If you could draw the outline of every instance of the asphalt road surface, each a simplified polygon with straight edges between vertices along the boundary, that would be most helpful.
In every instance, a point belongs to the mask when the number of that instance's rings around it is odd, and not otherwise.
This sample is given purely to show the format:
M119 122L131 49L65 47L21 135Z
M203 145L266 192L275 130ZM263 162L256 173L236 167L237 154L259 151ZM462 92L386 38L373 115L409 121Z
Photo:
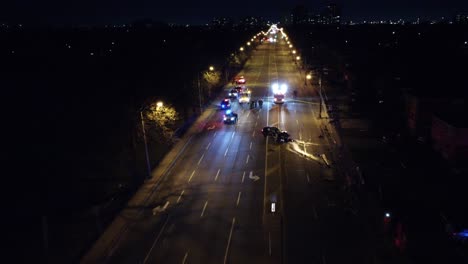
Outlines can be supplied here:
M265 43L258 46L242 72L252 93L252 98L265 100L262 108L250 109L248 105L241 105L234 99L231 109L239 115L238 124L223 124L221 109L210 115L203 130L192 138L168 174L157 187L146 208L133 208L142 212L120 238L118 243L107 258L110 263L353 263L378 263L375 256L376 236L367 218L348 206L342 192L334 180L333 169L323 165L321 154L329 155L330 142L320 136L318 112L315 87L309 86L304 89L304 74L300 72L285 42L281 41L276 43ZM266 125L286 130L296 141L288 143L278 144L271 138L264 138L260 131ZM273 105L270 83L277 80L289 85L285 104ZM300 92L296 101L292 95L295 88ZM271 202L275 202L275 212L271 212ZM219 98L211 107L218 107Z

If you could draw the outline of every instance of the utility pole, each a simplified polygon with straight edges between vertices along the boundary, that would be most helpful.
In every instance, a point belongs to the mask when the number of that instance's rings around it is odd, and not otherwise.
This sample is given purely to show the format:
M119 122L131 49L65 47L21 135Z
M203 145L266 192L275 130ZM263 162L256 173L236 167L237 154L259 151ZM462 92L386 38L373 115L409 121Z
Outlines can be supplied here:
M148 151L147 138L146 139L145 125L143 115L143 110L141 110L140 113L141 120L142 126L143 135L145 147L146 158L148 174L148 179L152 178L151 177L151 169L149 157Z
M201 92L200 77L200 73L198 70L197 74L198 86L199 103L200 111L200 116L202 112L202 105Z
M319 119L323 118L322 117L322 103L323 99L322 94L322 90L321 73L320 71L319 78L319 94L320 98L319 105Z

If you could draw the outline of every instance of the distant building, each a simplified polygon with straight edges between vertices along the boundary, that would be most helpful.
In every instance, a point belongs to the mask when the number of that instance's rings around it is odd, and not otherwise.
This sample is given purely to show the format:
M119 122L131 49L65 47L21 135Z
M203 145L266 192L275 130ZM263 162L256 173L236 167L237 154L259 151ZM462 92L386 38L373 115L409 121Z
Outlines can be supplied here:
M462 108L456 108L444 109L433 114L432 123L431 136L433 148L437 151L447 160L453 163L457 163L459 164L468 162L468 117L466 114L468 110L467 106Z
M468 14L457 14L454 19L454 24L457 24L468 25Z
M335 4L329 4L322 12L321 16L322 18L322 24L333 25L340 24L341 22L341 9Z
M211 22L211 26L215 28L223 28L232 27L233 25L233 23L231 18L221 17L216 17L218 18L214 18Z
M432 117L434 112L444 107L449 104L451 100L447 98L440 98L436 96L429 95L411 94L406 94L406 102L407 124L410 134L413 136L427 140L429 138L432 125Z
M308 20L309 16L307 9L304 5L297 5L292 11L290 19L291 24L296 25L308 24Z
M266 25L266 22L264 18L263 17L249 16L250 17L245 17L240 20L238 25L241 27L246 28L253 28L262 27Z

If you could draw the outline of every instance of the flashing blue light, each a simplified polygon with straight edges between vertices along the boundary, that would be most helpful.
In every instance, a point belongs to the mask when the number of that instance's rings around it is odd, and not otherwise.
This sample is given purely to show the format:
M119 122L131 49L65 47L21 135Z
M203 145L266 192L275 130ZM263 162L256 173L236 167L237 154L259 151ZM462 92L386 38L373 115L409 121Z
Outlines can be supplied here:
M228 115L231 114L232 110L226 110L226 114Z
M220 106L223 108L226 106L223 104Z
M234 121L235 118L233 117L231 117L231 121Z
M457 234L457 236L464 237L464 238L468 238L468 229L464 229L466 230L463 230Z

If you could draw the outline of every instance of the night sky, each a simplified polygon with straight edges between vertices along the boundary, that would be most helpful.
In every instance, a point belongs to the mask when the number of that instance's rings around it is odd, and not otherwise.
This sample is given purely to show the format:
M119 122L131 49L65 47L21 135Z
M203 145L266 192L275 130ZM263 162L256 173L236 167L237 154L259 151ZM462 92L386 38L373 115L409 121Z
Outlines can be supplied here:
M220 16L232 17L235 19L250 15L261 16L276 21L286 14L297 4L304 4L312 13L317 13L330 2L321 0L313 1L289 0L258 0L254 1L240 0L231 2L218 0L173 0L169 1L153 0L22 0L15 0L0 4L0 22L35 24L53 24L57 25L70 24L76 25L83 24L97 24L128 23L137 19L148 18L173 23L182 23L199 24L208 23L213 17ZM425 19L439 18L443 16L451 18L458 13L468 13L468 0L383 0L379 1L365 0L350 1L338 0L333 2L342 7L344 20L356 20L354 21L389 19L414 19L418 17Z

